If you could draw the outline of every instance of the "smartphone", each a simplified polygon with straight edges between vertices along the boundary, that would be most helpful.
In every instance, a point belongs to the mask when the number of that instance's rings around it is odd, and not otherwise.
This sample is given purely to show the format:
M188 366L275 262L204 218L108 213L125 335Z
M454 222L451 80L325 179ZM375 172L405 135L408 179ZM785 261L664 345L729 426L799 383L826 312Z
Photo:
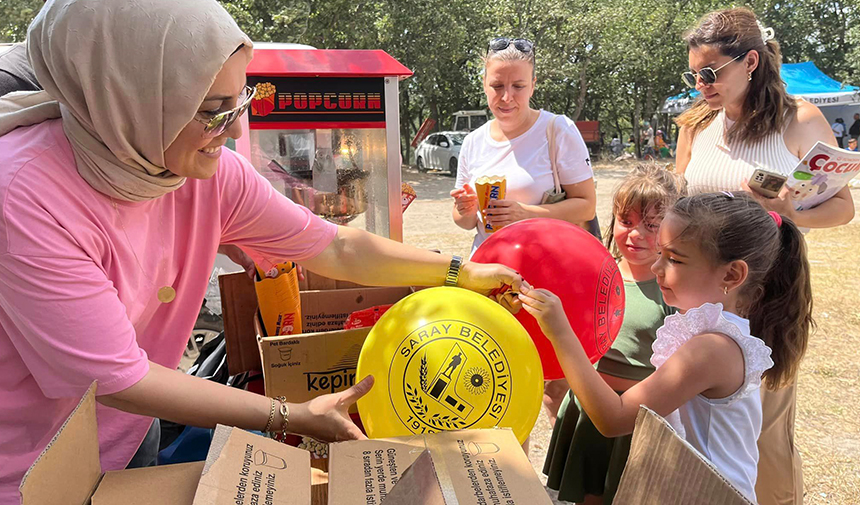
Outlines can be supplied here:
M771 198L777 197L787 180L787 176L780 174L759 169L756 169L749 181L748 184L751 189L764 196Z

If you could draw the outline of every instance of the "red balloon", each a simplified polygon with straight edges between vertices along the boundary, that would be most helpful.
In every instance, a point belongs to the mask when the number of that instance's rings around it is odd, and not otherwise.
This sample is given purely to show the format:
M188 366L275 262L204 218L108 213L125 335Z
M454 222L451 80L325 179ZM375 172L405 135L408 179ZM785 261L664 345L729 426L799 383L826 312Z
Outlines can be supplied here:
M560 298L569 321L591 362L595 363L609 350L622 324L624 308L624 287L616 262L599 240L581 228L568 222L554 219L528 219L507 226L491 235L475 252L472 261L483 263L500 263L518 271L533 287L547 289ZM541 358L545 379L552 380L564 377L553 347L540 328L535 318L523 309L515 316L532 337Z

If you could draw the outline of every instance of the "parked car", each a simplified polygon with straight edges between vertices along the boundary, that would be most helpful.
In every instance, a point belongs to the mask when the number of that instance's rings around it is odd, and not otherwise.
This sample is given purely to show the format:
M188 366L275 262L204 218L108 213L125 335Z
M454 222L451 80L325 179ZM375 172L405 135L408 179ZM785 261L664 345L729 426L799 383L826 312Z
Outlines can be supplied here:
M469 132L475 130L484 124L489 120L488 115L486 110L462 110L454 113L452 117L452 131Z
M430 135L421 142L416 150L416 162L419 172L425 172L430 169L434 169L446 171L452 176L456 176L457 172L459 153L466 134L462 132L441 132Z

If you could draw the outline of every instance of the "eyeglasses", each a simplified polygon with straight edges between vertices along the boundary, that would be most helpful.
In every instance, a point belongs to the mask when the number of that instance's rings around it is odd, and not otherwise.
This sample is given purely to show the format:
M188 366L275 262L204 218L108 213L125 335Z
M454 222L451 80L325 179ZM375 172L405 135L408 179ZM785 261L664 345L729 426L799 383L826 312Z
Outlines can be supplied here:
M500 37L492 40L489 45L489 51L496 52L502 51L513 44L515 48L524 53L530 53L534 54L534 44L529 40L521 38L510 39L506 37Z
M231 110L220 113L208 119L203 119L195 115L194 120L205 125L203 136L205 138L213 138L219 136L225 132L241 115L245 113L250 106L252 101L256 95L257 91L255 87L245 86L237 101L239 105Z
M682 79L685 84L691 88L695 88L697 84L697 78L701 78L703 83L707 85L710 85L715 83L717 79L717 72L731 63L746 55L748 53L744 53L737 56L728 62L715 69L709 67L705 67L701 69L696 73L689 71L681 73Z

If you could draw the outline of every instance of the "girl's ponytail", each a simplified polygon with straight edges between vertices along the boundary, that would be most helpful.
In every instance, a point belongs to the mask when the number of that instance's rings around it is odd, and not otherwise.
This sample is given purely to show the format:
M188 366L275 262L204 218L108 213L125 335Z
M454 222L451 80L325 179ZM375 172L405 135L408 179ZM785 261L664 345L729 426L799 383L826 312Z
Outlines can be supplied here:
M806 350L808 337L815 324L812 316L813 302L809 266L806 256L806 247L804 238L795 224L789 218L783 218L779 229L780 250L774 263L766 274L759 301L751 304L749 316L752 334L758 336L771 348L774 365L764 376L768 388L774 390L790 383L796 375L799 363Z

